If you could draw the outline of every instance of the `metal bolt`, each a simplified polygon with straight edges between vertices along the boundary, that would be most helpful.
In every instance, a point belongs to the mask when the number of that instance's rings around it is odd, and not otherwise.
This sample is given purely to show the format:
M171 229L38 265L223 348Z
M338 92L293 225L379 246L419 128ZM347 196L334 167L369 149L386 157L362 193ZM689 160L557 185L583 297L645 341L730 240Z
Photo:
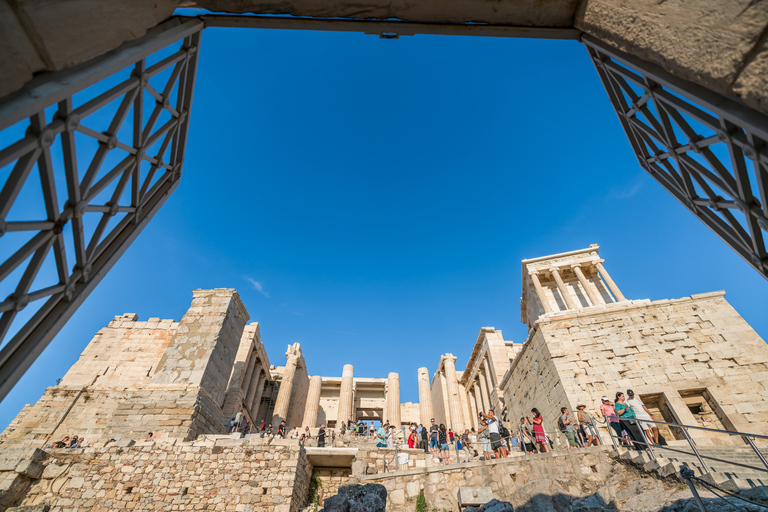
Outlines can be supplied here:
M23 295L17 299L14 305L14 309L16 312L20 311L25 308L28 304L30 299L29 300L29 295L25 294Z
M50 147L53 143L55 139L55 135L52 131L46 128L39 134L38 138L38 142L41 148L45 148Z
M71 132L76 130L79 125L80 121L80 116L76 114L72 114L67 117L66 122L66 130Z

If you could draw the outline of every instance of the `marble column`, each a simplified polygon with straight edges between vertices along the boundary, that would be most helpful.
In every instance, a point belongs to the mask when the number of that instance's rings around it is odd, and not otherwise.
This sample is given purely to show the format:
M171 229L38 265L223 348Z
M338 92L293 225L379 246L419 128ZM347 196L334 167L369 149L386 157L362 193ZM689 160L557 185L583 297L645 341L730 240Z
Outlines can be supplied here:
M290 399L292 392L293 382L298 361L298 357L292 354L288 354L285 369L283 373L272 420L273 427L276 431L279 424L287 418L288 409L290 405Z
M401 424L400 390L399 385L399 373L392 372L388 374L386 401L388 421L399 431Z
M251 418L255 420L256 416L257 417L267 378L267 374L260 370L259 368L258 372L259 376L256 386L255 394L254 395L253 400L250 404Z
M493 402L493 391L495 388L495 380L490 370L489 360L484 362L484 372L486 379L486 384L488 389L489 403L489 408L495 408L496 406Z
M428 368L418 368L418 387L419 399L420 423L425 426L430 426L430 419L434 417Z
M256 357L252 357L251 362L253 366L249 368L248 377L245 382L244 386L247 390L245 393L245 404L249 406L252 402L256 393L256 388L262 372L258 361Z
M476 405L478 412L483 411L483 412L487 411L486 406L482 400L482 394L480 389L479 378L478 374L474 383L474 393L476 401Z
M353 397L353 373L354 369L353 365L348 364L343 367L341 386L339 399L339 403L337 411L337 419L336 428L340 428L342 423L346 423L351 415L352 417Z
M487 413L487 411L493 407L491 403L489 392L489 387L485 376L483 372L478 372L478 376L480 381L480 388L484 404L483 412Z
M571 267L578 279L582 287L586 293L593 307L600 304L596 290L593 284L589 282L583 273L580 265L572 265Z
M556 268L552 268L551 272L556 282L559 291L566 305L567 309L571 310L577 308L565 284L560 275L560 269Z
M251 350L246 358L244 363L245 373L240 375L240 387L242 391L243 396L247 397L249 391L252 384L251 379L256 365L255 362L256 357L254 354L253 350ZM250 403L247 400L246 403Z
M449 408L451 417L451 426L455 432L464 430L464 420L461 408L461 403L459 395L459 389L455 365L457 358L449 353L444 360L444 364L447 384Z
M594 265L599 272L611 291L618 302L623 302L627 300L623 295L615 283L602 265L603 264L599 261Z
M536 293L544 310L545 314L552 313L552 310L544 291L542 286L538 277L538 272L532 270L529 274L533 283Z
M470 389L467 393L467 397L469 405L471 417L470 426L477 428L479 427L477 419L477 415L478 413L474 394L474 390Z
M312 376L309 380L309 385L304 415L304 426L308 426L313 430L317 425L317 419L321 393L322 381L322 377L318 376Z

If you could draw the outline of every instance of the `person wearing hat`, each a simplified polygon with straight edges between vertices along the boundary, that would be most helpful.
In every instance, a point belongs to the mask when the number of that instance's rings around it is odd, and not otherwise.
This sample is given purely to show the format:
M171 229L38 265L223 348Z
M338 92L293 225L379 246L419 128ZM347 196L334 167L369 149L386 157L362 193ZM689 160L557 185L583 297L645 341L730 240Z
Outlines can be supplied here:
M580 403L577 407L577 418L580 431L586 439L586 446L599 446L600 444L596 436L593 435L592 429L594 426L593 420L590 414L586 410L586 405Z
M634 391L628 388L627 393L628 398L626 402L633 410L641 428L644 430L649 441L655 444L658 444L658 429L654 423L648 423L642 420L653 421L654 419L639 396L635 396Z

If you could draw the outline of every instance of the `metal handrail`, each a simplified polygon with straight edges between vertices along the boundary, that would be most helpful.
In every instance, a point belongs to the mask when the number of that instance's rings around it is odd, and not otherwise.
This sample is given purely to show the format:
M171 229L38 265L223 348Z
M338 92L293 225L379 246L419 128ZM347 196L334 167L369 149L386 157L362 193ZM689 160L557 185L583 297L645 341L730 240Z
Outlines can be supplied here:
M651 420L640 420L636 418L619 418L619 422L626 422L632 420L638 423L638 428L643 439L642 441L632 439L632 443L639 445L644 445L653 459L657 458L653 447L684 454L690 455L690 453L682 450L678 450L664 445L656 445L649 443L644 431L640 423L650 423L678 428L682 431L685 438L691 447L693 453L706 473L711 473L710 469L704 460L705 459L754 470L768 472L768 462L754 443L751 438L755 438L768 439L768 436L703 427ZM700 454L687 431L689 428L699 430L729 434L742 437L748 444L763 463L765 467L763 468ZM616 446L613 430L609 424L609 420L607 417L602 421L595 419L598 422L607 426L613 444Z

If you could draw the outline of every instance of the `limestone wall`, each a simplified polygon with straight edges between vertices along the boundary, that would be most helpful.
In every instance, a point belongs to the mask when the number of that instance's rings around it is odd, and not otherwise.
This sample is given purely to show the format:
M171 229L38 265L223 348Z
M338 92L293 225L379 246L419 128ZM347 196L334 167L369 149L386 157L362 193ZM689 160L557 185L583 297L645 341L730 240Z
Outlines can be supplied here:
M153 510L246 510L254 512L295 512L304 505L311 472L304 449L295 441L264 438L224 439L164 445L140 443L136 445L84 450L51 450L44 461L42 476L33 483L22 500L21 505L49 504L55 510L118 510L122 509Z
M309 387L309 380L306 367L302 360L302 364L296 369L293 384L288 415L285 423L290 426L308 426L303 424L303 419L306 403Z
M502 418L508 423L507 428L519 425L520 418L524 416L533 416L531 409L535 407L541 412L544 418L544 428L549 434L556 431L557 410L566 398L565 391L557 368L551 359L549 349L545 342L541 329L537 328L534 333L525 343L514 361L510 370L510 377L504 389L504 399L506 408Z
M431 386L431 391L433 411L433 415L438 425L441 423L448 424L448 411L447 390L445 389L445 385L443 373L437 373L433 378Z
M549 422L554 422L560 406L566 406L573 410L581 402L593 413L599 408L599 397L607 394L613 401L616 391L631 389L646 400L658 400L671 417L656 419L692 425L713 420L690 406L704 402L715 413L724 428L760 434L768 433L768 346L725 299L722 291L673 300L616 304L600 309L559 315L537 322L536 330L514 363L505 390L509 418L517 421L522 412L538 406ZM711 437L705 432L692 430L690 435L700 442L721 444L740 441L734 438Z

